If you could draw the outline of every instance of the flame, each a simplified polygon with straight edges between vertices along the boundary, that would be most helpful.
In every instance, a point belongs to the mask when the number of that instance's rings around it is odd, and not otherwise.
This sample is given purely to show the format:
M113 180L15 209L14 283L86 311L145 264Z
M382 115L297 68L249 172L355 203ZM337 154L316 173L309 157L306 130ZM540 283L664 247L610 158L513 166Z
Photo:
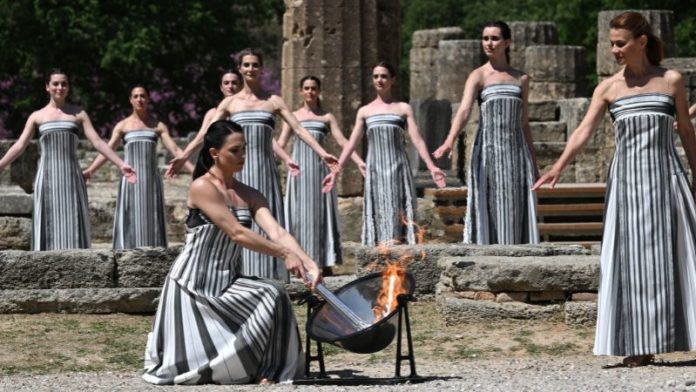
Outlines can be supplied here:
M397 263L388 263L382 275L382 285L381 290L377 298L373 311L376 323L396 309L398 305L397 297L401 294L406 294L408 291L405 286L406 269Z
M374 322L377 322L388 315L398 307L398 301L397 299L399 295L408 293L408 289L406 286L406 273L409 265L415 258L413 254L410 250L406 249L397 254L392 247L401 243L397 240L389 240L377 244L376 251L379 257L367 266L368 269L377 270L383 265L385 266L382 275L382 280L381 289L373 308L373 312L375 317ZM426 234L426 230L414 222L406 219L403 214L400 219L405 226L413 225L417 244L422 246ZM421 248L420 255L421 260L425 260L426 256L425 248Z

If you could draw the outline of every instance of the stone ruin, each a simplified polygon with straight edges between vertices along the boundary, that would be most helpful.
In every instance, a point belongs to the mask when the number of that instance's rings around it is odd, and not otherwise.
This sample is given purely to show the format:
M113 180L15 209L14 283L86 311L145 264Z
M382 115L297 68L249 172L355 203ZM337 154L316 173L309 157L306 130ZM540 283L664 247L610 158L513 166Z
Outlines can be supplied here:
M187 176L165 184L170 249L109 250L118 171L107 164L94 178L89 193L95 249L53 252L22 252L29 246L32 184L40 151L34 140L24 155L0 175L0 249L15 249L0 251L0 313L55 311L101 313L115 312L150 313L155 309L162 282L182 242ZM572 245L510 246L471 246L430 243L422 247L397 246L390 249L388 257L397 258L404 252L426 255L410 265L419 283L419 297L434 298L449 323L506 318L536 318L563 317L568 324L593 323L599 271L598 247ZM283 55L283 94L291 107L297 106L296 85L301 77L311 72L324 80L325 103L337 116L347 136L357 108L372 97L368 69L378 59L386 58L398 64L398 16L398 0L352 1L340 8L318 0L286 0ZM559 45L555 24L548 22L513 22L512 64L527 71L532 78L529 115L542 171L559 156L571 131L578 125L589 105L583 47ZM484 62L479 40L466 40L458 27L415 31L410 56L411 103L429 149L434 150L444 140L469 73ZM614 149L609 117L563 177L564 182L603 182ZM359 240L361 197L340 197L345 258L356 265L357 274L366 274L385 260L377 258L377 251L350 242ZM451 160L442 159L436 163L447 172L450 185L466 182L467 154L477 127L477 113L473 114ZM600 79L616 71L606 46L607 23L618 11L603 11L598 18L598 56L596 73ZM433 210L438 196L425 192L426 198L419 198L419 215L435 239L440 238L447 229ZM696 100L696 58L667 58L663 65L680 70L685 76L690 103ZM672 11L641 11L650 19L658 35L671 42L673 22ZM341 196L360 194L362 183L348 178L341 185ZM82 141L78 153L83 168L93 159L95 152ZM414 154L413 160L419 186L427 188L429 179ZM331 288L343 284L349 276L326 279ZM287 286L292 294L297 294L302 286L297 281ZM0 154L4 154L13 141L0 141ZM457 203L444 208L461 213L463 206ZM457 187L445 191L456 200ZM159 162L164 166L168 159L163 152ZM667 47L667 56L674 54L674 47Z

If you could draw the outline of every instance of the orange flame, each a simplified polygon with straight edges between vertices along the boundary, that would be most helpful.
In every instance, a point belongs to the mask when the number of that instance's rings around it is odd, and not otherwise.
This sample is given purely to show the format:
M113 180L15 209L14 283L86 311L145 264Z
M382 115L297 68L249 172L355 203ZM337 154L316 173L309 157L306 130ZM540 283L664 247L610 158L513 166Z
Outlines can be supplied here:
M397 308L398 304L397 298L400 294L404 294L408 292L405 286L405 278L406 270L398 263L388 263L382 275L382 285L380 293L377 298L373 311L375 317L374 322L376 322L388 315Z

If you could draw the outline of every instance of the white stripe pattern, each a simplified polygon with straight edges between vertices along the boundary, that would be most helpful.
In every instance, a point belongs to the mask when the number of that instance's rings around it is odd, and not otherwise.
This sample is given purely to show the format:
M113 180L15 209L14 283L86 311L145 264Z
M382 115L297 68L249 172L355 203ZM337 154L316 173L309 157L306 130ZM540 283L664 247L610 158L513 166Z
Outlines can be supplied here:
M125 177L121 177L116 204L113 232L113 249L131 249L139 247L167 247L166 221L163 196L163 186L157 163L157 141L159 137L155 131L145 129L126 132L123 137L124 147L124 161L135 169L137 181L133 184L129 183Z
M484 244L519 244L528 243L535 244L539 242L539 236L536 215L536 195L530 190L534 182L534 170L530 152L522 131L522 91L520 86L511 84L495 84L483 88L479 96L480 111L479 126L473 147L469 174L467 207L464 228L463 243Z
M299 334L289 297L280 284L260 279L240 276L240 247L198 210L190 210L187 225L186 243L171 268L163 289L152 331L149 335L145 356L144 380L156 384L233 384L253 382L266 378L279 382L291 381L302 373L303 365ZM249 209L232 209L241 224L250 227L251 217Z
M233 114L229 119L243 127L247 145L246 154L246 159L243 170L235 177L241 182L257 190L266 198L271 213L280 225L284 226L283 200L280 188L280 182L272 147L272 134L275 122L273 113L262 111L242 111ZM284 281L289 281L289 276L282 260L246 249L242 253L242 274L246 276L253 276ZM253 222L252 229L265 237L265 233Z
M293 159L301 168L300 176L288 176L285 200L285 220L288 232L295 237L304 251L321 267L329 267L342 263L340 236L338 228L337 197L335 189L328 193L322 193L321 184L324 177L328 174L328 170L318 154L296 135L293 140ZM328 127L324 122L313 120L301 121L301 125L317 140L320 145L324 146L328 131Z
M364 196L362 244L371 246L396 240L401 243L414 244L416 239L414 229L416 206L415 191L412 174L405 150L405 118L395 114L378 114L367 117L365 122L368 141L368 150L366 158L366 172Z
M78 139L78 127L73 121L51 121L39 125L41 155L34 186L34 196L32 250L52 250L82 248L90 248L90 226L87 193L83 177L76 155Z
M671 96L660 94L641 94L620 98L610 105L614 125L616 149L608 180L603 233L597 327L594 354L625 356L655 354L696 349L696 209L690 187L676 153L673 141L674 104Z

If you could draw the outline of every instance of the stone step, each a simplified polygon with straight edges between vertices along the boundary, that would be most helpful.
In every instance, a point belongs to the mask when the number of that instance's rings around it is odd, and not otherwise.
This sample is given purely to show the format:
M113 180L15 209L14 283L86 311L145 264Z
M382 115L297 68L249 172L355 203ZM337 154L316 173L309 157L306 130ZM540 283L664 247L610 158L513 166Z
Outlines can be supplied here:
M567 138L567 124L563 121L540 121L536 122L529 122L532 138L536 142L565 142Z

